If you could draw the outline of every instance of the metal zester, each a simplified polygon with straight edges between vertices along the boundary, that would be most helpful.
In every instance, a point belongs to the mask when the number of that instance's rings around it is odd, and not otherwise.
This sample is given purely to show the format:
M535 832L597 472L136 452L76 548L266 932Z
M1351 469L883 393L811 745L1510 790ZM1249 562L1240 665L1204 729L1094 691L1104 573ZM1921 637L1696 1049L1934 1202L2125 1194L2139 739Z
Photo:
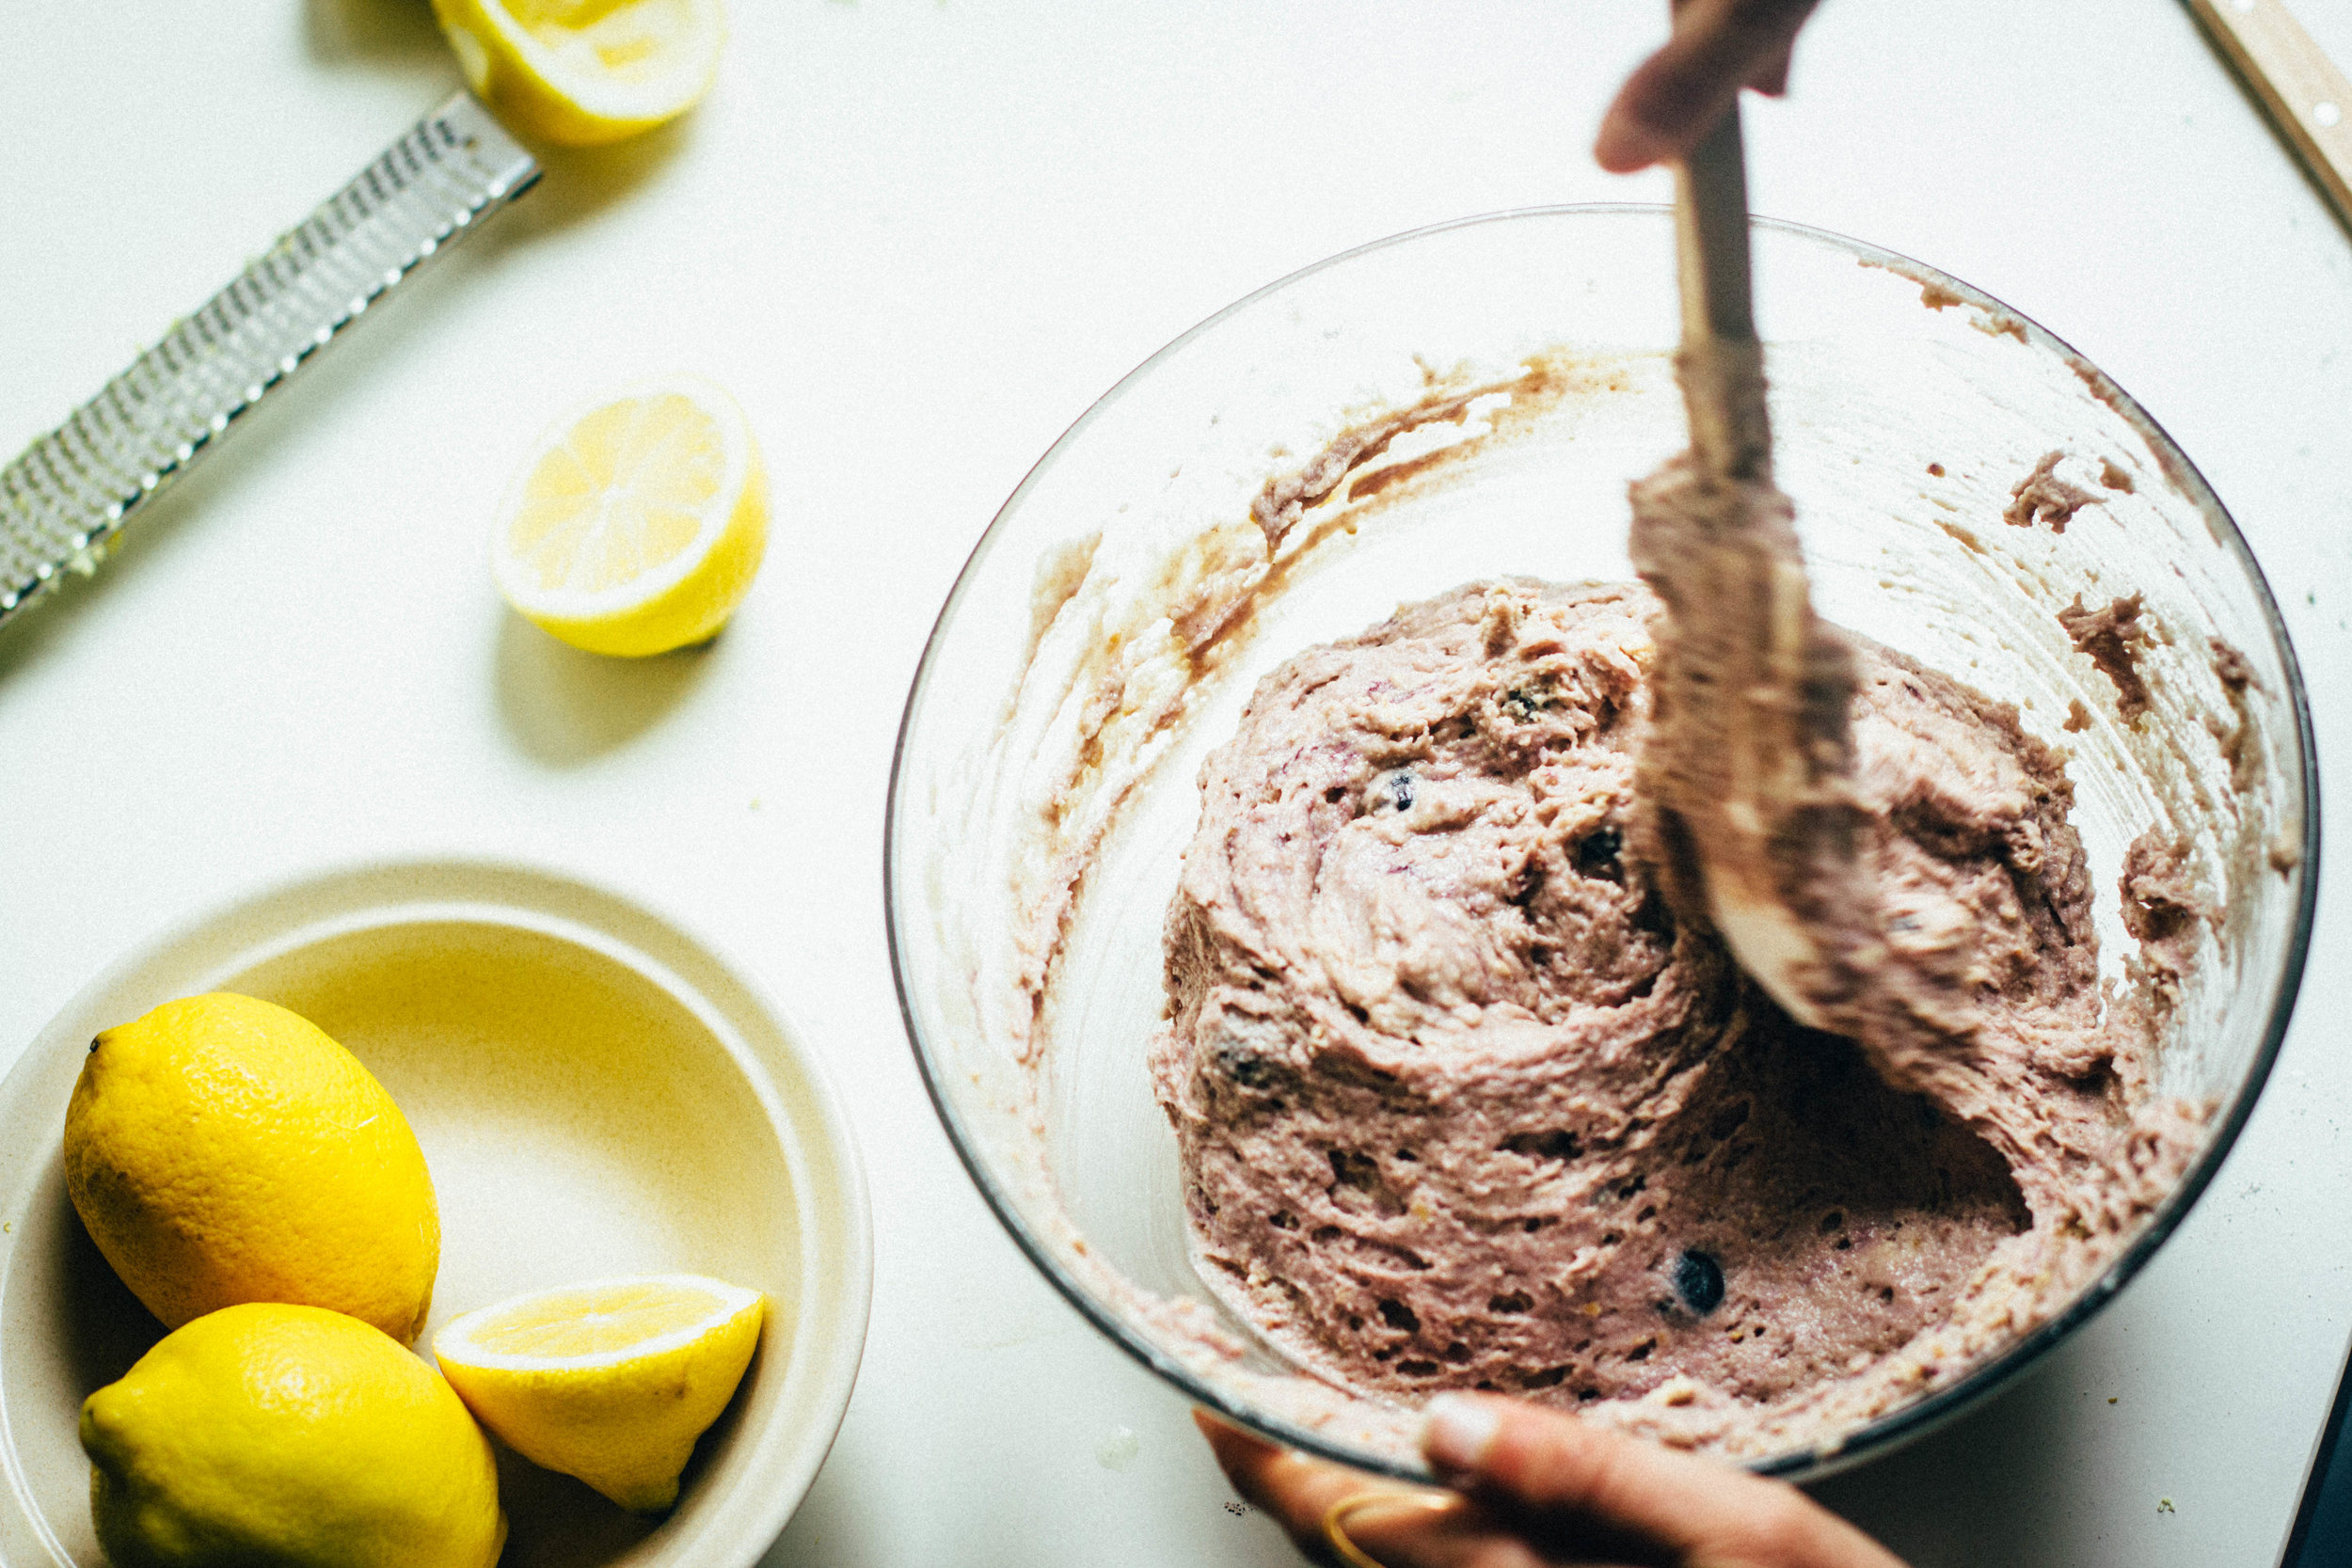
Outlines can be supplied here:
M68 576L93 573L131 515L222 438L244 415L410 274L534 183L540 172L533 159L469 95L460 93L421 121L201 307L182 320L62 424L0 469L0 625L39 600Z

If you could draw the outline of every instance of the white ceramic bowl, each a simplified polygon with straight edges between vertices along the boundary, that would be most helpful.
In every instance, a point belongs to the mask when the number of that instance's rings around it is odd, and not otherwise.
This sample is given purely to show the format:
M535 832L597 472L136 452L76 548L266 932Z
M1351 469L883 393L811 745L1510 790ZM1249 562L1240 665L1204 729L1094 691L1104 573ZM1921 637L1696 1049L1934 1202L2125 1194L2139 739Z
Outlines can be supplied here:
M501 1494L511 1522L506 1565L749 1565L769 1548L813 1480L844 1415L862 1352L870 1292L871 1240L864 1181L846 1123L817 1061L758 988L675 925L628 900L558 875L499 863L433 862L362 865L266 889L144 944L86 989L26 1049L0 1093L0 1451L8 1481L0 1512L0 1561L99 1566L76 1418L84 1397L124 1371L162 1333L89 1243L64 1192L60 1143L65 1108L92 1035L172 998L219 989L255 994L304 1013L356 1053L385 1085L417 1132L435 1181L444 1238L433 1308L419 1349L453 1316L543 1286L625 1274L693 1272L764 1290L771 1304L757 1356L728 1409L699 1445L675 1512L656 1522L628 1515L580 1483L501 1452Z

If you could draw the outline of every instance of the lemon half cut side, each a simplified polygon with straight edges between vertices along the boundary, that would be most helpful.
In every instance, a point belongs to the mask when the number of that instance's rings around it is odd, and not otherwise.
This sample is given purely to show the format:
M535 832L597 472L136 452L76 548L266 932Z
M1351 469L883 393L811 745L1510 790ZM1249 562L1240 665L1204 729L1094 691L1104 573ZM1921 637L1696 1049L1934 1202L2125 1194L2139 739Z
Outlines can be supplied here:
M758 1343L767 1301L760 1291L690 1274L612 1279L545 1290L478 1310L450 1322L434 1338L435 1356L452 1386L484 1426L533 1464L576 1477L627 1509L652 1513L671 1507L696 1439L724 1410Z
M727 32L721 0L433 0L433 8L471 90L513 130L562 146L593 146L637 135L676 117L699 101L712 82Z
M591 652L628 657L651 656L707 640L720 630L745 594L764 555L768 523L767 486L756 445L739 406L723 389L697 376L676 375L641 384L576 411L543 433L499 511L492 540L492 571L499 590L518 613L559 639Z

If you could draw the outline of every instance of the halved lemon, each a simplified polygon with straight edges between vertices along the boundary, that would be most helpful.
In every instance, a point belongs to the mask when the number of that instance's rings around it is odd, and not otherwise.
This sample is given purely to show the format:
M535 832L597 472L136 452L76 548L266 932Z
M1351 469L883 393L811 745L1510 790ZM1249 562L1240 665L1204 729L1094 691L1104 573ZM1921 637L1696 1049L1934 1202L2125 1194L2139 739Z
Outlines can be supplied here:
M696 1275L672 1275L606 1280L537 1291L453 1319L434 1338L434 1352L445 1377L483 1425L533 1464L578 1478L627 1509L656 1513L671 1507L696 1438L719 1417L749 1365L759 1336L766 1300L759 1291Z
M648 130L684 112L704 96L714 75L727 31L720 0L433 0L434 9L472 91L513 130L567 147L608 143Z
M568 643L596 653L638 657L664 652L715 636L744 596L764 554L768 518L766 483L755 444L739 407L723 389L697 377L675 376L641 385L572 414L544 433L500 511L493 536L493 573L500 591L519 614Z

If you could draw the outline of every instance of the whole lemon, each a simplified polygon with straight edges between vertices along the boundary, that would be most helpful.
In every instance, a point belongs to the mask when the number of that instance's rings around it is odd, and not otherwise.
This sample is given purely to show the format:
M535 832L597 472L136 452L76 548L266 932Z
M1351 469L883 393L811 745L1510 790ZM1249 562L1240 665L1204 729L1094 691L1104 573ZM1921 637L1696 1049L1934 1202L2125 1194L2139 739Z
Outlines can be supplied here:
M309 1307L249 1303L211 1313L165 1337L119 1381L93 1393L81 1409L80 1441L92 1461L91 1507L99 1541L113 1568L170 1568L264 1564L278 1568L490 1568L506 1536L490 1445L441 1375L378 1330L342 1314Z
M438 1259L439 1224L430 1180L416 1138L388 1093L358 1061L316 1026L288 1009L246 996L215 992L168 1003L94 1039L68 1107L64 1138L65 1179L72 1203L101 1251L143 1305L173 1329L224 1307L252 1301L310 1305L346 1313L408 1343L426 1320Z

